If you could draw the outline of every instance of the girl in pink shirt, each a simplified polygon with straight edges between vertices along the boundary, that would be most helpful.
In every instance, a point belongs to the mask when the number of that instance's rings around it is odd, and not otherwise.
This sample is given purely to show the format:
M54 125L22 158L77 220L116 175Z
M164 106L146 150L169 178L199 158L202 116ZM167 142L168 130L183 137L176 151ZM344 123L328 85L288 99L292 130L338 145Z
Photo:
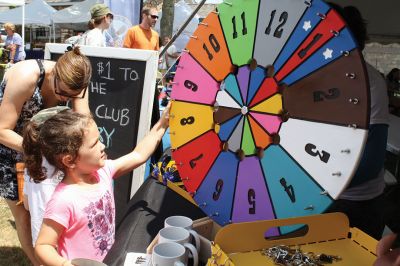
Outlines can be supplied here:
M47 205L42 226L35 247L35 253L42 264L62 266L72 265L71 260L75 258L87 258L101 262L114 242L115 224L115 209L112 180L131 171L147 161L158 145L168 126L169 105L163 113L161 118L146 137L140 142L132 152L115 160L108 160L104 150L105 146L99 141L99 133L95 122L90 116L72 112L68 110L60 112L47 120L39 126L31 123L25 128L23 146L25 154L26 166L31 177L37 182L43 181L46 177L42 170L42 155L53 165L64 172L65 177L57 187Z

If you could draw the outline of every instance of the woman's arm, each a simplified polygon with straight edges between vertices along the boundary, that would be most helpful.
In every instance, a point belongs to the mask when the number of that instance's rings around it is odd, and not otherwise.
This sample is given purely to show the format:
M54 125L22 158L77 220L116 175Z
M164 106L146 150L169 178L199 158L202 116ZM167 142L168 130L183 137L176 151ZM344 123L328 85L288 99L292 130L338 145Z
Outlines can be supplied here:
M20 65L18 64L11 68L6 75L7 80L7 84L4 92L3 99L0 105L0 143L12 149L22 152L22 137L14 131L17 122L24 104L32 95L36 80L32 72L26 69L27 65L25 64Z
M10 62L13 63L14 63L14 59L16 52L17 48L18 50L18 45L14 44L11 44L7 47L10 51Z
M150 131L148 135L144 137L142 141L140 141L133 151L126 155L119 158L114 161L116 173L115 174L115 178L120 176L131 171L147 161L149 157L153 154L155 150L158 146L165 132L168 127L169 118L168 116L170 107L170 103L164 110L160 119L153 127Z
M57 244L60 237L64 230L64 227L60 224L50 219L44 219L38 238L35 245L35 253L40 262L44 265L49 266L63 266L72 265L71 262L59 255L56 249Z
M82 91L81 94L85 93L85 94L84 98L73 98L71 99L72 107L73 111L78 113L85 114L90 114L89 103L89 99L88 101L89 95L89 88L86 88L86 91Z

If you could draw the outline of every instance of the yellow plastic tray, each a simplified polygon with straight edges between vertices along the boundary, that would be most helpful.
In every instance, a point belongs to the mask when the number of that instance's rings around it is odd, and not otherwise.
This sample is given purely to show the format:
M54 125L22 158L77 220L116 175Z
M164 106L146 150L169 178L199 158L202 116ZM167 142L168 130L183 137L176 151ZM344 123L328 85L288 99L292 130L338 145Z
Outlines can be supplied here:
M312 216L291 218L287 219L262 221L234 224L228 225L218 231L212 249L212 256L209 260L207 265L246 266L248 265L255 266L275 265L273 261L266 256L262 255L261 250L278 245L295 246L299 246L303 252L313 252L317 254L325 253L326 254L339 256L343 259L335 262L331 265L367 266L372 265L376 258L375 249L378 241L356 228L350 228L348 219L343 213L331 213ZM304 224L308 226L308 232L303 236L287 238L277 240L265 239L263 234L270 228L295 224Z

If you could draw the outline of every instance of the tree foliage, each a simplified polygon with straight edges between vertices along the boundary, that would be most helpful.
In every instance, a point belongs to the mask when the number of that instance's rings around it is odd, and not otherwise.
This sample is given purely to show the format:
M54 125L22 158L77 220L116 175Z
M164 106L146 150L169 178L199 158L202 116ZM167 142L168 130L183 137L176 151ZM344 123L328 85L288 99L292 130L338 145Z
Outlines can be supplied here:
M165 36L170 36L171 38L173 31L174 11L174 5L175 1L173 0L163 0L162 11L162 17L160 23L160 34L162 39Z

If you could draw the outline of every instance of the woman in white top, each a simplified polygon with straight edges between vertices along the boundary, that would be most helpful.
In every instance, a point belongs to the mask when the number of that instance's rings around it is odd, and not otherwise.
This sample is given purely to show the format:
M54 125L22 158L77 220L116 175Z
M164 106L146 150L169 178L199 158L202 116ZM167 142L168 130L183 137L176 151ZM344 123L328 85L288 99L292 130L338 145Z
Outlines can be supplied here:
M90 10L91 15L91 19L88 24L89 29L82 37L79 42L79 44L84 45L102 47L106 47L106 41L105 36L103 32L109 28L111 24L113 19L113 15L110 10L106 5L102 4L95 4Z

